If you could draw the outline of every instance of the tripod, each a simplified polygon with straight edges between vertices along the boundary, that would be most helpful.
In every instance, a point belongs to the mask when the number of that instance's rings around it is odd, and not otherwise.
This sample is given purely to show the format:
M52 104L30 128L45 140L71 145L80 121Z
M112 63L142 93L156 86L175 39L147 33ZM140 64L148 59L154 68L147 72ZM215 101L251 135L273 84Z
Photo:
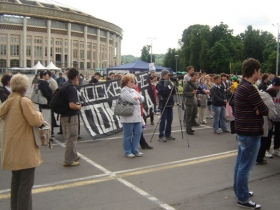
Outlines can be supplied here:
M181 108L183 104L183 98L182 100L180 96L179 96L177 88L175 88L176 96L177 103L178 109L178 114L179 120L181 131L182 136L182 140L184 139L183 132L182 118L182 114L183 116L185 115L181 113L184 113L182 112L182 108ZM186 138L188 147L190 147L188 137L186 134Z
M172 95L173 94L173 90L175 90L175 92L177 99L178 112L181 131L182 137L182 141L184 137L183 136L182 119L181 121L182 114L181 105L180 101L181 101L177 93L178 92L175 87L175 86L176 85L172 86L172 88L168 97L165 104L164 105L163 109L161 111L160 119L158 121L151 137L150 142L152 142L153 137L158 126L162 119L162 115L164 112L166 108L167 104L167 103ZM187 142L189 148L189 143L188 138L187 136Z

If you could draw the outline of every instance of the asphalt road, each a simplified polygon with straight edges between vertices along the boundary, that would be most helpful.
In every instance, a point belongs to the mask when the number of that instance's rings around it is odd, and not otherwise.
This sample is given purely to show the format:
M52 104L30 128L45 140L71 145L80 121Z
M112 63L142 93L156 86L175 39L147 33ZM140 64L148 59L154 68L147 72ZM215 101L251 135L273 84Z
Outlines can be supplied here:
M92 140L82 124L81 135L82 139L78 141L77 149L81 156L79 167L63 167L64 151L64 141L61 135L56 134L59 128L55 128L55 141L52 149L41 148L42 157L44 161L36 170L35 181L33 192L33 210L107 210L111 209L120 210L128 209L151 210L168 209L189 210L240 209L236 205L232 188L233 178L233 170L237 152L237 142L233 134L214 134L211 128L211 120L206 124L195 128L195 135L191 136L182 136L178 116L178 108L174 106L174 117L172 128L175 141L169 141L165 143L157 141L158 132L157 125L151 125L149 119L147 127L144 131L144 136L149 142L155 129L155 134L150 145L155 148L151 150L139 150L144 153L143 157L139 157L131 159L124 157L122 149L122 133L99 140ZM252 200L261 204L263 209L279 209L280 157L276 157L267 160L268 164L255 166L251 175L249 186L255 193ZM9 209L9 197L11 172L0 170L0 210ZM155 124L159 121L158 114L155 118Z

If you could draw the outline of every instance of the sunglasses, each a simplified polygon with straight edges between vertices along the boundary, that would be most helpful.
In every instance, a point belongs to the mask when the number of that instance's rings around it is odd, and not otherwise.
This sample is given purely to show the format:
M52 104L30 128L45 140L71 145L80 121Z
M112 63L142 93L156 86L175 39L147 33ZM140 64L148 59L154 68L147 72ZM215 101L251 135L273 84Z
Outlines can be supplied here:
M48 72L44 71L43 70L42 75L46 75L47 73Z

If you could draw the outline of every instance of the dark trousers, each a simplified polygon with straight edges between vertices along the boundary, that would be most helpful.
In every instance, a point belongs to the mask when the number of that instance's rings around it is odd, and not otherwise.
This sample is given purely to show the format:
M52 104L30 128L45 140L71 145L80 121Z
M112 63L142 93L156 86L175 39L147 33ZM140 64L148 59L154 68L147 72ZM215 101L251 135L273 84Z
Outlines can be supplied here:
M151 123L154 122L154 112L152 112L151 111L150 116Z
M272 135L272 130L269 130L268 135L267 137L261 137L261 142L259 150L257 157L256 163L257 162L262 162L264 157L265 157L265 153L267 149L268 151L268 148L270 148L271 141Z
M147 147L148 146L149 146L145 139L143 135L143 131L141 134L140 142L139 142L142 149Z
M35 168L31 168L27 169L24 169L20 170L12 171L11 188L11 210L32 210L32 189L34 182Z
M160 138L165 136L166 137L170 136L171 134L171 126L173 119L173 107L165 107L164 111L161 114L161 116L159 128L159 136Z
M275 124L275 128L274 143L274 147L275 151L277 149L279 149L280 145L280 122L273 123Z
M193 109L194 111L194 105L185 105L184 120L186 124L186 131L188 132L192 130L193 120L195 119L193 113L194 113Z

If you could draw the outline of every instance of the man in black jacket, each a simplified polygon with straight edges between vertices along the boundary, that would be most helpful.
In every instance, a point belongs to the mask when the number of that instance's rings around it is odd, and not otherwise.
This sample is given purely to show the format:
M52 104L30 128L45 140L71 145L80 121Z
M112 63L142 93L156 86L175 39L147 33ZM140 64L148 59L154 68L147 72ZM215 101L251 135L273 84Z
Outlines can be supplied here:
M230 133L229 132L226 126L225 106L227 102L226 96L223 89L220 85L221 85L221 77L217 75L217 76L214 77L214 86L210 89L212 101L212 105L214 114L213 119L213 129L215 134L220 134L219 130L219 123L223 132L228 133Z
M1 78L1 82L3 85L3 87L0 87L0 98L2 103L7 99L11 92L10 85L10 81L12 77L13 76L8 75L10 74L6 74Z
M171 82L170 81L170 73L168 70L164 69L161 73L161 79L157 85L156 88L158 93L159 103L159 108L161 111L161 116L159 128L159 141L166 142L166 140L175 140L175 138L171 136L171 127L173 119L173 109L174 103L173 94L175 94L176 93L174 88Z

